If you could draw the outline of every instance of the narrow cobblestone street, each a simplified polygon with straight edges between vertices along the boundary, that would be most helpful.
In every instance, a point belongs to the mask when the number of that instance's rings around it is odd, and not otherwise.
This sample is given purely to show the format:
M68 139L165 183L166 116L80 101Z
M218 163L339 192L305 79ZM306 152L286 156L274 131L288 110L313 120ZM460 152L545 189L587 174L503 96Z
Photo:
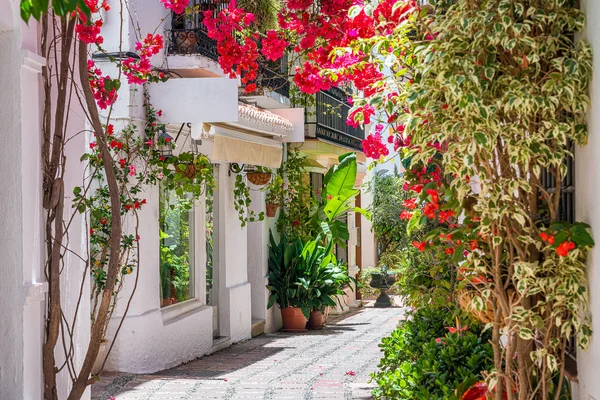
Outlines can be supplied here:
M297 334L278 333L263 335L178 367L150 375L124 375L104 377L100 383L93 385L93 400L108 400L112 395L118 400L142 400L259 399L279 400L288 399L323 399L332 400L371 399L370 373L376 370L380 355L378 345L382 337L388 335L396 326L404 313L402 308L378 309L367 307L336 318L331 318L326 330Z

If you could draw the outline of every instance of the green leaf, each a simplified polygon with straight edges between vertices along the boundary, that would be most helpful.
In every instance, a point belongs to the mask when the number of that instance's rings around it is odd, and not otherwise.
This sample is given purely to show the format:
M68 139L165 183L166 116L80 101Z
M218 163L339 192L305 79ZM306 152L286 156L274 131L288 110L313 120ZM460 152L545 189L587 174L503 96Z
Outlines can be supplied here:
M474 133L474 137L477 143L482 146L487 146L487 138L483 132L482 132L479 131Z
M596 244L595 243L590 233L586 227L580 224L574 224L571 230L571 235L572 239L578 246L583 247L585 246L592 247Z
M412 216L407 225L407 235L410 236L413 232L416 229L420 226L421 214L420 209L419 211L418 209L413 212Z
M337 196L346 197L355 194L354 185L356 180L357 172L356 153L348 153L340 157L340 163L335 167L333 172L329 178L326 187L326 192L327 196L335 197Z

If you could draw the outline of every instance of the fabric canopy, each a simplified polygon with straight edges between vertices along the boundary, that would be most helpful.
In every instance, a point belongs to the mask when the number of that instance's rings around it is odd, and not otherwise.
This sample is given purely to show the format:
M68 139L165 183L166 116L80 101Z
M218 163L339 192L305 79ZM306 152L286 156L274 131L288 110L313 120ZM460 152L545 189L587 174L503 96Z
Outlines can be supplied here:
M213 153L211 159L217 162L222 162L246 164L275 168L279 168L281 166L283 154L283 147L281 143L271 139L256 136L226 127L213 125L214 129L214 142Z

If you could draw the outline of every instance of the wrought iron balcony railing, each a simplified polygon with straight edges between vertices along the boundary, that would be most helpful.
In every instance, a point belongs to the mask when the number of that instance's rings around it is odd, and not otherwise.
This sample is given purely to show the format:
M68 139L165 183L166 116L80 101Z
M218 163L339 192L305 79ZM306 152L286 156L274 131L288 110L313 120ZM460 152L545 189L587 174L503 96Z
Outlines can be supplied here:
M362 141L365 135L363 128L355 128L347 125L346 121L351 107L347 102L347 96L341 89L333 88L328 91L321 91L316 94L316 115L312 118L307 118L308 132L308 137L314 137L350 148L354 150L362 151Z
M209 58L217 62L219 55L217 49L217 45L216 41L208 37L208 35L203 29L173 29L169 31L169 39L168 54L181 54L185 55L190 54L199 54Z
M195 11L190 15L180 15L172 14L171 28L168 32L169 41L167 50L169 55L185 55L198 54L218 62L219 55L216 41L208 37L207 30L203 23L204 12L209 11L214 15L228 7L229 1L219 0L192 0L189 8ZM256 83L259 89L267 89L289 98L290 85L287 74L286 61L282 60L281 67L270 65L261 65Z

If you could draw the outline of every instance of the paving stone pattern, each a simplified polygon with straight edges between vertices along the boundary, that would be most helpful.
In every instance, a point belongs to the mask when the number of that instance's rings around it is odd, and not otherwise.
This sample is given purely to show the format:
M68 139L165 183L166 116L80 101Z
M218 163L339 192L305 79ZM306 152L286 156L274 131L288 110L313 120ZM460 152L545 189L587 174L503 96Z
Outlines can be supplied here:
M112 395L118 400L200 400L216 399L237 400L259 399L276 400L312 400L323 399L332 400L371 399L370 373L376 370L380 355L378 345L382 337L386 336L396 327L404 312L402 308L379 309L366 307L342 316L331 317L325 330L296 334L279 333L263 335L169 370L149 375L122 375L105 377L92 387L92 400L108 400Z

